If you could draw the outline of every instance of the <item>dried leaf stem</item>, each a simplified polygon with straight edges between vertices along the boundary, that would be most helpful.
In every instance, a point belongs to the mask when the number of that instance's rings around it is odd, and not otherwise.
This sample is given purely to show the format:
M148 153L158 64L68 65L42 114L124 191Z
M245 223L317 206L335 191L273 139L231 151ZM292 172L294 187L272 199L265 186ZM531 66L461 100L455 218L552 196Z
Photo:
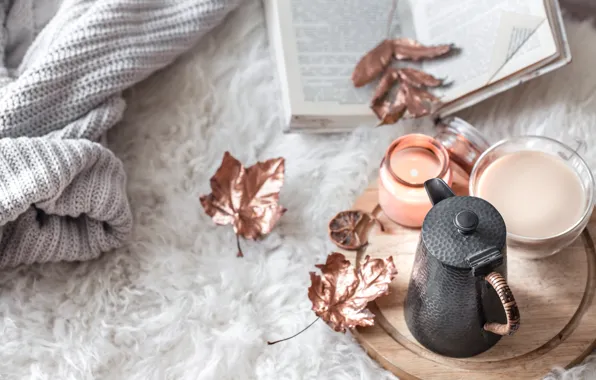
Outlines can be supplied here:
M381 221L375 217L371 214L369 212L368 216L373 222L377 223L379 227L382 232L385 232L385 228Z
M306 327L297 333L289 337L275 341L272 342L268 341L267 344L269 345L273 345L284 341L289 340L299 335L305 331L309 328L316 322L321 318L319 317L318 317Z
M325 264L314 265L320 270L320 275L310 271L311 285L308 289L308 296L313 305L312 310L335 331L342 332L357 326L372 326L374 322L374 315L367 307L368 303L389 292L389 285L398 272L391 256L385 259L373 259L368 255L356 266L351 264L342 253L334 252L328 256Z
M240 240L239 235L236 234L236 240L238 252L237 253L237 257L244 257L240 244Z

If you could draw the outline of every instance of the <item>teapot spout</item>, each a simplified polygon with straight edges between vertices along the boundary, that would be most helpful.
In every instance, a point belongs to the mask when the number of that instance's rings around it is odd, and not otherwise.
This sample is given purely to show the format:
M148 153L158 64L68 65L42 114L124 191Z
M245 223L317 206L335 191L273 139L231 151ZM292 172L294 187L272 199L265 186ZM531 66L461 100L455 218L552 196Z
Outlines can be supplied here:
M425 181L424 186L428 196L432 204L435 205L441 201L447 198L455 196L455 195L451 189L442 179L437 178L433 178Z

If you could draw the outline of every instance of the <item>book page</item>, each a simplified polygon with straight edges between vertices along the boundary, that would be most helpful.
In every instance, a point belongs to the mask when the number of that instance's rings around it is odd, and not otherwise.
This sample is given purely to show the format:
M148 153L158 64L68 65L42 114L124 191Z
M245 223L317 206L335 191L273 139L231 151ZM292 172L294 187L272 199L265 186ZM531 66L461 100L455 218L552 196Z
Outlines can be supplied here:
M459 54L440 60L424 62L423 69L439 77L445 78L453 84L447 88L437 90L437 94L442 98L443 102L449 102L513 74L557 53L556 45L550 29L543 0L415 0L413 4L413 17L416 34L420 41L426 44L454 43L461 50Z
M395 10L390 21L392 1L383 1L355 0L336 2L325 0L278 0L282 12L285 6L291 16L289 25L293 30L293 42L289 38L284 40L288 70L288 76L299 77L291 91L292 105L296 113L325 114L373 114L368 106L375 83L358 89L354 87L351 80L352 73L357 63L363 55L387 37L396 38L405 34L412 36L413 30L411 15L403 17L408 10L403 4Z
M267 24L282 87L282 98L288 129L332 131L349 130L361 123L374 124L377 120L368 105L377 81L357 90L351 83L351 73L362 56L385 38L410 37L427 44L453 43L461 49L461 53L455 56L414 65L450 82L451 86L436 90L444 103L445 112L474 104L479 101L559 66L550 64L558 59L560 47L552 37L565 32L555 28L550 11L546 12L542 0L398 0L397 11L390 16L393 0L380 1L354 0L335 2L325 0L263 0L268 14ZM554 12L560 19L560 9L555 5ZM401 61L393 64L400 66L412 64ZM543 0L556 4L557 0Z

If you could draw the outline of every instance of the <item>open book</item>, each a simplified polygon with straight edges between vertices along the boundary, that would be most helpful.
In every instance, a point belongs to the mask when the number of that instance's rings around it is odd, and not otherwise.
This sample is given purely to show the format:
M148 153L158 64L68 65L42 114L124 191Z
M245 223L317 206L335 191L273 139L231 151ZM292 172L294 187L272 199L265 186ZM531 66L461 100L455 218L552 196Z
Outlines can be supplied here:
M286 132L329 132L348 131L362 124L376 124L377 120L369 105L376 82L355 89L350 78L355 65L364 54L386 38L408 37L427 45L452 43L461 51L457 54L446 58L418 63L413 65L439 78L446 78L450 85L432 91L443 103L434 116L440 118L454 113L528 80L567 64L571 57L557 0L401 0L395 5L393 0L353 0L349 1L317 0L264 0L272 53L277 66L281 85Z

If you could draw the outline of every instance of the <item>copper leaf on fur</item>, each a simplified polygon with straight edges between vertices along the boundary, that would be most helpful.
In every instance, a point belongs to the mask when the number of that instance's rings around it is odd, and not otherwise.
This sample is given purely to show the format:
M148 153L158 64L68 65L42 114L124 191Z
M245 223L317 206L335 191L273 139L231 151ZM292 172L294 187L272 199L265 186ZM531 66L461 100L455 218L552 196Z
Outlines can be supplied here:
M397 270L391 256L385 259L372 259L368 255L356 269L341 253L334 252L328 256L325 264L315 266L321 270L321 275L311 272L311 285L308 290L308 295L313 305L313 310L317 316L324 320L330 327L339 332L344 332L348 329L358 326L370 326L374 324L374 316L367 308L368 302L388 293L389 284L397 274Z
M269 233L286 210L279 205L279 194L284 182L284 158L271 159L246 168L228 152L225 152L221 165L210 180L212 193L200 197L200 201L206 213L219 225L232 225L236 235L248 239L256 240ZM243 256L238 242L238 256Z
M267 342L270 346L291 339L304 332L320 319L324 320L330 327L339 332L344 332L348 329L358 326L370 326L374 324L374 316L367 308L367 304L380 296L388 294L389 290L389 285L398 273L392 257L384 259L372 259L367 255L356 269L341 253L334 252L327 256L326 263L315 266L321 270L321 275L310 271L311 285L308 289L308 296L312 303L312 309L318 318L296 334L286 338Z

